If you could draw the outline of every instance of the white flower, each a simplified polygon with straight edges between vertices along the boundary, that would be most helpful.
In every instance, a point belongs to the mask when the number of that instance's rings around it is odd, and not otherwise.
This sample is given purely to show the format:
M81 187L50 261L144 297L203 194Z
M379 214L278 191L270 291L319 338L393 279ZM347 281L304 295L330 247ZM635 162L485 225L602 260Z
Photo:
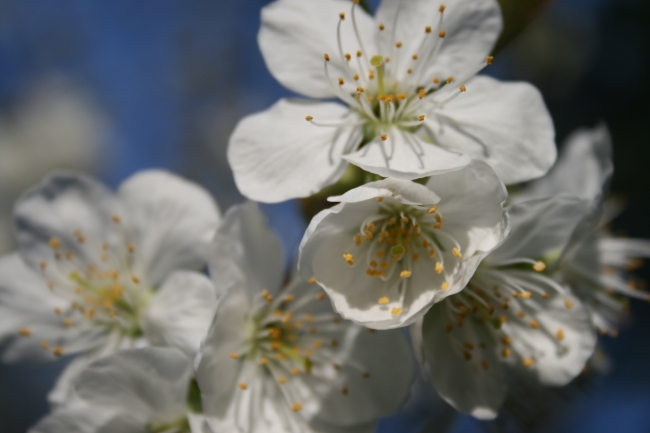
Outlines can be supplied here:
M473 161L469 166L460 170L431 177L426 186L409 181L390 179L370 183L352 190L335 200L341 203L316 215L309 226L301 243L300 270L304 278L313 277L326 290L336 309L343 317L376 329L385 329L408 325L420 317L436 302L463 289L482 258L504 238L508 229L507 217L503 208L507 193L493 170L483 162Z
M507 185L542 176L554 162L556 154L552 121L537 90L526 83L503 83L488 77L475 75L493 59L488 56L502 29L501 11L496 0L450 0L446 5L434 0L384 0L373 19L353 2L337 0L278 0L263 9L259 43L267 65L274 77L289 89L311 98L338 98L342 103L287 99L282 100L268 110L242 120L231 137L228 154L237 185L244 195L259 201L272 202L311 195L337 180L349 162L384 177L415 179L461 168L469 163L470 157L488 162Z
M406 397L413 373L413 360L403 335L397 331L373 332L343 320L333 313L324 293L314 284L295 279L282 289L284 277L282 253L278 240L268 227L257 205L249 203L229 211L217 235L210 270L217 288L221 294L214 321L196 361L197 381L201 390L204 412L214 432L232 431L252 433L372 432L377 418L395 412ZM228 428L232 422L237 428Z
M95 361L86 368L77 379L75 388L77 397L74 401L58 408L31 429L31 433L206 433L204 418L196 412L199 401L188 401L188 397L199 397L198 390L190 392L192 369L191 359L176 349L166 348L144 348L125 350Z
M614 238L605 227L622 209L610 200L606 200L613 171L611 136L605 124L595 128L579 130L570 136L563 148L557 163L546 176L530 184L517 199L524 200L534 197L549 197L565 191L592 202L590 213L576 229L570 246L558 267L557 276L572 286L574 292L590 309L594 325L603 333L617 335L619 326L625 323L628 306L625 296L650 301L650 294L638 287L631 274L641 263L641 258L650 258L650 241L641 239Z
M552 268L569 243L570 235L586 213L587 202L565 195L549 199L535 200L515 205L509 209L513 231L502 244L485 258L464 290L433 306L424 318L420 337L417 325L412 328L417 341L421 341L424 357L428 361L434 386L443 398L461 412L469 413L478 418L495 418L506 396L506 377L503 366L526 370L525 375L544 385L561 386L566 384L581 372L594 350L597 338L591 323L589 312L569 290L551 277ZM544 273L548 265L550 273Z
M16 234L21 252L0 259L0 340L3 344L2 359L7 362L26 360L52 360L63 355L80 354L64 371L50 399L60 403L68 398L70 381L94 358L128 347L146 345L174 346L193 356L209 326L216 299L214 289L208 278L196 271L205 265L206 251L220 219L218 208L208 193L196 185L163 171L145 171L126 180L115 195L96 181L84 175L63 173L50 176L20 199L14 209Z

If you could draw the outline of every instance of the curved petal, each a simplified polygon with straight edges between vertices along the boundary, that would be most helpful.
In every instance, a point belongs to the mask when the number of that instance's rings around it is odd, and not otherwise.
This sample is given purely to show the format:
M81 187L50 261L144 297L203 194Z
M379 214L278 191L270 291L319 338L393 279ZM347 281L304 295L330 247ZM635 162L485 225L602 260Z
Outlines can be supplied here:
M343 156L345 160L356 165L365 170L382 176L408 180L416 179L460 169L468 165L471 160L469 156L453 152L425 141L414 134L394 129L388 133L387 141L377 138L354 153Z
M216 307L217 295L214 287L209 279L204 275L197 272L187 271L177 271L164 281L161 287L151 300L145 312L142 324L145 336L152 345L178 348L189 356L194 356L198 351L202 340L207 333Z
M100 433L108 425L115 422L115 419L120 417L114 410L91 406L79 402L63 408L56 410L41 420L33 427L28 430L28 433ZM118 430L122 433L141 433L142 425L138 423L138 429L134 429Z
M391 197L405 204L416 205L432 205L437 203L441 200L436 194L426 187L416 183L399 179L394 179L389 178L365 184L347 192L339 197L330 197L328 201L339 202L354 203L381 197Z
M423 324L423 340L425 356L430 365L432 380L437 391L448 403L461 412L468 413L479 419L494 419L506 396L506 383L501 364L493 343L493 338L486 325L479 323L473 315L460 322L456 322L454 313L450 309L452 300L446 300L433 306L425 316Z
M352 81L352 75L359 72L357 65L353 62L346 66L347 61L339 55L337 37L337 27L340 12L346 13L347 17L341 24L341 41L344 52L354 54L361 48L355 35L350 15L351 2L339 0L278 0L263 8L261 16L262 25L258 37L258 42L267 66L272 74L279 82L292 91L314 98L327 98L335 96L332 84L328 83L324 70L324 54L328 53L331 59L329 65L331 78L344 77L346 81ZM364 48L371 51L368 56L373 55L376 30L373 19L357 6L355 13L356 22Z
M308 196L335 182L343 173L345 162L341 160L341 155L348 149L356 147L362 138L360 127L351 126L329 127L317 126L304 120L306 116L313 116L315 120L324 122L347 123L356 121L356 116L352 115L348 108L336 103L321 103L302 100L282 99L266 111L249 116L240 121L230 139L228 150L228 160L233 170L236 184L242 194L251 199L261 202L278 202L298 197Z
M281 287L284 278L283 253L279 239L269 227L266 218L255 202L249 202L242 205L235 206L229 210L213 242L209 268L211 276L218 294L221 295L235 285L241 285L245 287L250 298L265 288L274 293Z
M66 299L60 298L48 289L46 281L36 272L27 266L18 254L13 254L0 259L0 341L2 345L2 361L13 362L29 360L40 361L56 359L57 347L61 347L65 355L89 349L96 345L95 332L87 327L78 326L66 327L61 317L54 312L58 308L63 310L70 304Z
M614 169L612 159L612 145L611 138L608 128L603 124L593 129L580 129L567 138L562 148L557 162L547 175L542 178L531 183L522 193L514 196L519 201L552 196L565 193L589 200L593 200L600 196L604 196Z
M492 166L504 183L512 184L530 180L544 175L554 163L556 158L555 134L552 121L539 91L528 83L503 83L487 76L478 76L469 81L466 87L467 91L426 118L425 125L434 143L451 150L468 154L475 159L483 160Z
M445 78L450 76L463 77L473 73L485 60L490 53L501 32L503 24L499 4L494 0L453 0L436 2L429 0L383 0L376 14L376 21L385 24L386 28L380 34L382 50L392 48L397 41L404 43L400 51L408 57L418 53L420 60L425 61L427 52L434 47L434 42L438 42L437 34L442 29L446 33L438 56L430 59L422 75L422 82L429 83L434 77ZM418 51L426 34L424 29L431 25L433 33L429 35L423 51ZM445 8L442 20L442 24L439 28L440 16L439 8L444 2Z
M146 278L148 283L155 286L161 283L172 271L180 269L198 269L206 265L206 255L208 246L216 230L220 219L218 207L208 192L200 186L168 172L157 170L147 170L134 175L122 183L117 194L127 213L124 218L134 245L136 261L134 265L136 273Z
M91 405L114 409L146 422L164 422L177 419L185 415L186 406L187 389L192 371L191 360L179 351L169 348L143 348L122 351L93 362L80 376L75 389L78 395Z
M80 243L75 234L79 229L88 240L104 241L115 235L114 230L111 226L111 215L121 215L122 211L120 203L110 191L97 181L86 175L73 173L56 173L47 177L37 186L25 193L17 202L14 209L14 219L18 243L23 257L33 269L38 270L41 262L54 260L56 253L49 243L52 238L57 238L60 244L58 249L62 251L70 251L78 258L86 263L99 263L101 250L98 244L94 249L90 242Z
M561 195L550 198L534 200L518 203L508 208L511 224L511 233L504 242L486 258L486 263L497 264L501 261L516 258L543 259L547 261L558 258L567 245L575 229L585 216L589 207L589 203L576 197L565 195Z

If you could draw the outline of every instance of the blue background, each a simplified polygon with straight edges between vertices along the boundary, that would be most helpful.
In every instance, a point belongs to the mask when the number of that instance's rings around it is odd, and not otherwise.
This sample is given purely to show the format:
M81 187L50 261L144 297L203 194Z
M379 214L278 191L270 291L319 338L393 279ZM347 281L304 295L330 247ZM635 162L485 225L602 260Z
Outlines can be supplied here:
M150 167L166 167L202 183L214 192L222 209L241 201L225 159L226 140L239 117L265 108L288 93L268 74L256 44L260 10L268 0L208 1L58 0L54 1L0 0L0 113L11 111L37 81L52 75L63 76L88 93L110 121L102 159L92 170L114 187L137 170ZM560 139L579 126L592 126L604 119L613 130L616 170L613 191L627 198L628 211L616 221L614 228L631 236L650 238L650 170L646 169L650 156L648 121L650 117L650 3L645 0L556 0L530 28L498 57L490 73L504 79L532 81L541 89L553 116ZM632 305L634 324L617 339L602 340L613 362L613 372L597 380L578 384L571 393L556 398L557 402L525 428L531 431L578 432L650 432L650 346L647 335L650 328L650 307L637 301ZM47 411L45 396L63 362L57 364L0 366L0 433L22 432ZM276 229L282 233L286 249L291 252L301 237L304 226L294 202L264 207ZM425 405L415 406L398 416L381 422L380 432L411 432L433 415L444 416ZM521 431L523 427L512 414L505 414L498 421L484 424L462 415L452 419L452 432L495 431ZM433 421L425 431L441 431L443 421Z

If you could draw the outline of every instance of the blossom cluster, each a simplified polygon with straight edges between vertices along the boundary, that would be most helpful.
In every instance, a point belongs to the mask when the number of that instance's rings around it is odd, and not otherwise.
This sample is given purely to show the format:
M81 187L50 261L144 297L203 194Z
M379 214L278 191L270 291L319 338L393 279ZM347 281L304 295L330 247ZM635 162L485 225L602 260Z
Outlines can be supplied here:
M206 189L163 170L136 173L113 192L85 174L57 171L24 194L14 206L14 226L19 251L0 259L0 353L3 361L50 360L74 354L49 396L53 412L31 429L33 433L84 432L214 433L229 432L373 432L378 419L401 410L418 372L429 380L441 398L457 410L483 420L497 417L514 374L522 380L517 386L564 386L581 374L596 349L598 333L614 335L625 321L628 298L649 299L630 275L642 258L650 257L650 241L612 237L606 227L617 211L606 199L613 170L610 137L605 126L580 130L567 140L557 161L553 124L539 91L527 83L504 83L479 73L494 61L491 52L504 26L497 0L384 0L372 17L354 0L277 0L263 8L259 44L270 73L282 84L305 99L283 99L265 111L242 119L230 138L228 157L238 188L250 201L222 213ZM281 245L256 202L270 203L309 197L336 183L345 188L309 221L296 262L287 270ZM348 170L363 171L364 181L352 186L340 180Z

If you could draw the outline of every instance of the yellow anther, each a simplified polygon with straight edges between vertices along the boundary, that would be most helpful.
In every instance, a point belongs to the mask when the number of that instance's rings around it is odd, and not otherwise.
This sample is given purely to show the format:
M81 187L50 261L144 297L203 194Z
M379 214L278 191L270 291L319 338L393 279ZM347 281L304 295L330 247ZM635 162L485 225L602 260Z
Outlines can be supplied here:
M317 300L321 301L325 299L326 295L325 293L321 293L317 296Z
M31 335L31 331L30 329L26 327L23 327L18 330L19 335L24 336L29 336Z
M384 197L377 197L376 200L378 202L382 202L384 199Z
M424 98L426 94L424 89L420 89L418 93L419 99L423 99Z
M426 26L425 28L425 32L426 34L430 34L432 31L432 30L431 26Z
M326 52L324 55L324 59L328 62L330 61L330 57Z
M115 215L115 214L111 216L111 220L116 224L119 224L121 222L121 218L117 215Z
M348 265L353 266L354 264L354 257L352 254L348 253L343 253L343 257L346 262Z
M127 248L130 253L133 253L135 249L135 247L133 243L129 243Z
M338 80L340 86L343 86L345 83L344 79L341 77L339 77Z
M453 248L452 251L453 255L457 258L462 258L462 254L458 248Z
M233 359L238 359L239 356L236 353L232 352L231 351L230 356Z
M359 80L359 75L357 74L356 73L353 77L354 80L357 81Z
M392 307L391 313L392 315L396 315L400 314L403 310L403 308L399 307L394 307L393 309Z
M380 137L382 141L386 141L387 139L387 134L382 134Z
M56 250L60 248L60 241L58 238L54 237L49 240L49 244L52 249Z
M387 270L390 266L388 262L386 261L382 261L381 265L380 266L382 270Z
M444 268L444 267L441 262L436 262L434 270L435 270L436 274L440 274L443 272Z
M449 84L454 81L454 77L453 76L449 76L446 80L448 84Z
M563 330L559 328L556 334L557 339L561 341L565 339L565 335Z
M413 54L412 57L413 60L417 60L418 59L418 55L417 54Z
M467 89L465 85L461 85L459 88L460 92L466 92Z
M41 347L45 349L47 349L51 346L50 345L47 341L41 341L40 344Z
M407 71L408 74L412 74L413 71L410 67Z
M470 342L468 341L466 341L462 343L464 347L470 350L472 350L474 349L474 345Z
M72 260L72 259L74 256L74 254L70 251L66 251L66 253L64 255L67 260Z
M67 319L63 320L63 322L64 326L69 327L71 327L73 324L72 320L68 319Z
M400 277L403 278L407 278L411 276L411 271L405 270L404 270L400 273Z
M283 316L282 321L282 323L287 324L289 322L290 322L292 315L290 312L288 312Z
M540 328L540 324L535 319L531 319L530 322L529 321L531 327L535 329L539 329Z
M449 283L447 282L443 282L441 286L442 290L447 290L449 287Z
M572 309L574 305L574 304L570 299L566 299L565 298L564 303L567 309Z
M62 309L58 307L55 307L54 309L54 313L58 315L60 315L62 313Z
M359 59L362 55L362 53L359 49L356 54L356 55Z
M443 13L446 8L446 7L444 4L439 7L439 12L442 13Z
M344 387L341 390L342 394L345 396L349 395L348 394L348 388Z
M425 115L419 115L418 117L418 121L424 121L425 119Z
M520 293L519 292L519 297L521 297L523 299L530 299L532 295L533 294L529 291L525 291Z
M345 13L341 12L340 14L339 12L339 16L341 20L344 20L345 18Z
M418 253L414 253L412 256L412 260L415 261L417 261L419 259L419 255Z
M525 313L524 312L520 310L521 311L519 311L516 313L519 318L521 318L525 317Z
M239 385L238 385L241 390L245 390L247 389L247 385L243 383L239 383Z
M264 357L261 357L260 359L260 363L263 365L267 365L269 361L268 362L268 358Z
M384 24L382 23L380 23L378 27L380 31L383 31L385 28Z
M294 403L292 406L292 410L295 412L300 412L298 411L302 410L302 404L298 403Z
M512 339L508 336L503 336L501 340L503 344L508 345L510 345L512 343Z
M382 297L378 299L378 303L384 305L390 302L388 297Z
M362 242L362 238L360 234L358 233L354 236L355 244L358 248L360 246Z
M41 270L45 270L47 266L47 262L43 260L44 261L40 261L39 265L41 269Z
M538 261L533 267L534 270L538 272L542 272L546 269L546 265L544 262L540 261Z
M445 38L446 34L447 33L443 30L442 29L439 33L439 38Z
M278 378L278 382L281 384L285 384L287 381L286 377L282 376L283 377Z
M397 41L399 42L395 42L397 43L395 44L397 48L401 48L403 44L401 41Z
M370 267L375 268L378 266L376 261L375 260L371 260L371 262L369 264Z
M440 81L440 79L436 77L436 78L433 79L433 83L436 84L438 84Z
M300 375L300 373L301 373L299 368L295 367L294 366L291 370L291 373L294 375Z
M284 300L286 302L290 302L294 300L295 298L296 297L292 294L290 294L286 296Z
M491 65L493 63L494 57L492 56L488 56L486 59L486 64Z
M308 114L305 118L306 121L311 121L313 120L313 116L309 115Z
M407 99L407 95L403 93L398 93L400 94L396 94L395 97L400 100L403 100Z
M63 348L60 346L56 346L52 351L53 355L58 357L62 356L62 354Z
M312 276L308 281L309 284L315 284L316 282L316 281L315 277Z
M528 358L524 358L522 361L522 364L526 367L532 367L534 364L534 359L529 357Z
M511 355L511 350L509 348L506 348L502 349L502 356L505 358L509 358Z

